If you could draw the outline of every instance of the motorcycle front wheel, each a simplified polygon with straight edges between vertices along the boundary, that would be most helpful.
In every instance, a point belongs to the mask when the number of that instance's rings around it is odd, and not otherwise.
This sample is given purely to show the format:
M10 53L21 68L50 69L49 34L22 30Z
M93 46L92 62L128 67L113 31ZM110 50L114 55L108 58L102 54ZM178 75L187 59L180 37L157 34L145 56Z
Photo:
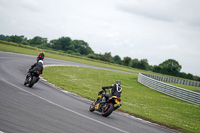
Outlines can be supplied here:
M90 106L89 110L92 112L95 110L95 104L94 103L96 102L93 102Z
M106 107L102 110L102 116L106 117L110 115L113 111L114 109L114 105L111 103L107 103Z
M25 86L27 83L27 79L25 79L24 84Z

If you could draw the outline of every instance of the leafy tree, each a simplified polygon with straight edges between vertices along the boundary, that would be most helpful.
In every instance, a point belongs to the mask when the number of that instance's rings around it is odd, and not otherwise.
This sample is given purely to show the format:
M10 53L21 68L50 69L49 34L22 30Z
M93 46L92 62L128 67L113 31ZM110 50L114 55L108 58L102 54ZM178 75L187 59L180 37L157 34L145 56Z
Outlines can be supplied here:
M29 42L24 40L24 41L21 42L21 44L25 45L29 45L30 43Z
M186 78L187 78L187 74L184 72L180 72L179 75L179 77Z
M8 37L7 41L16 43L20 43L24 40L27 39L23 36L11 35L13 36Z
M50 41L51 46L53 49L66 51L69 50L68 47L70 45L71 41L72 40L68 37L61 37L61 38Z
M88 44L82 40L71 40L71 38L67 37L61 37L61 38L53 40L50 41L51 48L58 50L68 51L66 52L71 53L79 55L81 54L82 55L94 54L94 51L90 48Z
M102 55L100 53L99 57L100 55L100 60L104 61L111 62L112 56L111 57L111 52L106 52L106 53Z
M186 78L189 79L193 80L191 79L193 79L193 75L190 73L188 73Z
M9 36L6 36L1 34L0 36L0 40L7 41L7 40Z
M71 49L67 48L70 46L71 42L71 38L67 37L61 37L61 38L50 41L51 46L53 49L66 51Z
M67 51L65 52L69 54L73 54L75 53L71 50L67 50L69 51Z
M50 46L52 49L61 50L62 48L62 47L58 42L57 44L57 39L52 40L50 42Z
M164 63L159 64L159 66L162 70L162 73L176 76L177 75L178 75L182 67L178 62L179 61L177 61L173 59L169 59L163 62Z
M197 76L193 76L193 80L200 81L200 77Z
M128 57L124 57L123 61L123 65L128 66L129 66L130 62L131 62L131 58L127 56Z
M148 61L147 59L141 59L140 64L140 69L147 70L149 70L149 66Z
M47 44L47 40L48 42L47 38L43 38L39 36L38 36L34 37L34 38L29 40L29 43L32 45L36 45Z
M131 59L130 65L131 67L136 68L142 69L145 70L149 70L150 66L149 67L148 60L146 59L141 59L140 61L137 59L133 59L132 61Z
M114 63L119 64L121 65L122 63L122 61L120 57L121 56L115 55L112 60L113 60Z
M94 54L94 51L89 47L88 43L87 43L82 40L74 40L71 42L71 46L70 44L69 49L73 51L81 54L82 55Z
M130 66L134 68L139 68L140 66L140 61L137 59L133 59L132 61L131 59Z
M100 55L98 54L88 54L87 57L93 59L100 60Z
M65 51L70 49L68 47L70 46L71 42L72 41L70 37L61 37L63 38L59 38L57 41L58 44L61 45L62 49L60 49Z
M162 69L160 66L154 65L153 68L152 72L153 71L154 72L161 73Z
M84 55L93 54L94 52L89 46L87 43L81 40L80 43L80 54Z

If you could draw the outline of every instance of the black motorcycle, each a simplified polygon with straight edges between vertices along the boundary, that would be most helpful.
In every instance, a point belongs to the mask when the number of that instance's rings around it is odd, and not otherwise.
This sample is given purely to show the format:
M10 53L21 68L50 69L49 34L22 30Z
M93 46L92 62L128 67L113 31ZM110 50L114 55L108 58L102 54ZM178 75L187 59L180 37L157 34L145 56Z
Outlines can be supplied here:
M28 87L32 87L39 79L40 72L35 70L36 71L31 72L27 72L27 75L25 81L24 80L24 85L28 85Z
M102 113L102 116L106 117L110 115L113 111L117 109L121 106L120 101L121 103L121 99L116 97L117 96L112 96L109 89L105 89L105 90L100 92L97 101L95 101L91 104L89 109L91 112L96 111L98 111ZM101 99L100 101L98 100Z

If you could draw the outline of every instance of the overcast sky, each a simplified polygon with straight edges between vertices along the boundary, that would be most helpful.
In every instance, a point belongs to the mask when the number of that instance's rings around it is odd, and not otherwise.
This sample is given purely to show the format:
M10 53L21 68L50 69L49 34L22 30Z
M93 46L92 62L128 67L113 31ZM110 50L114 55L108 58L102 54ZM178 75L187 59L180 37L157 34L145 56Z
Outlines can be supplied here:
M55 0L0 0L0 34L7 35L23 35L29 39L38 36L48 38L48 40L57 39L64 36L73 39L83 40L88 43L95 53L100 53L111 52L112 56L119 55L122 59L126 56L139 59L147 59L150 65L158 65L168 59L176 59L182 67L181 71L184 72L200 76L200 14L200 0Z

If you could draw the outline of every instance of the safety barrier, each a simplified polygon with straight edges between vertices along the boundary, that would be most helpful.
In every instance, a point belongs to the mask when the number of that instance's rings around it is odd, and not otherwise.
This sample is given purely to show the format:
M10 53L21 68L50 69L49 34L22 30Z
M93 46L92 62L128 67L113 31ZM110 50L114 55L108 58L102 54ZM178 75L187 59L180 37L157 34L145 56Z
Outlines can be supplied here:
M142 73L142 74L157 80L165 82L173 83L187 85L191 86L200 87L200 82L196 82L182 79L175 78L169 77L159 76L150 74Z
M145 75L146 74L139 73L138 80L140 83L150 88L160 92L167 95L174 97L187 102L195 104L199 106L200 106L200 93L199 93L192 91L188 90L178 87L168 84L165 83L152 78Z

